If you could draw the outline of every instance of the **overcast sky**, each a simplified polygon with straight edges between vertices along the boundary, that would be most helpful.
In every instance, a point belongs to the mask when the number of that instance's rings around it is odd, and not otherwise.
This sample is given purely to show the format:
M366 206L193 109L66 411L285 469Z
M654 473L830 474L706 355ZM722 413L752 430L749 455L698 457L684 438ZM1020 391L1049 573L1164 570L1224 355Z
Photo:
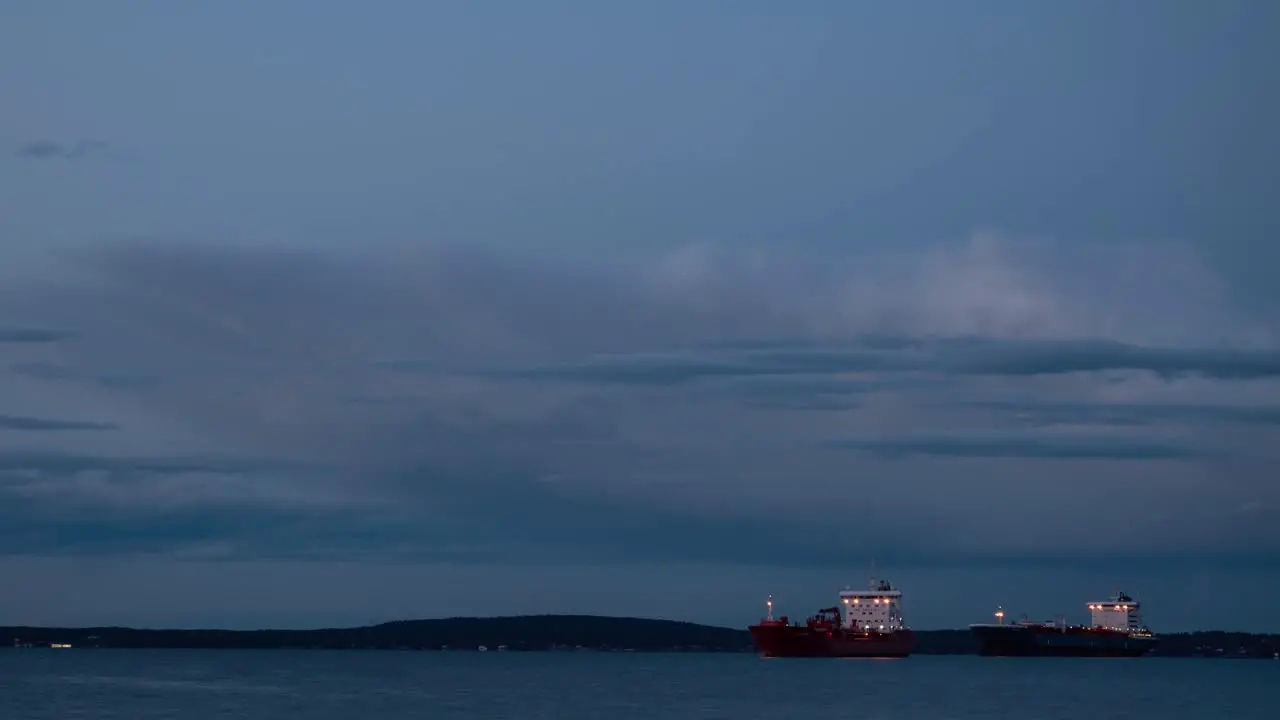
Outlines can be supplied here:
M1280 6L1272 2L799 1L649 2L106 2L41 0L0 6L0 575L0 624L316 625L443 615L578 612L649 615L741 626L759 617L766 592L794 617L829 604L838 588L865 583L872 564L903 589L913 626L952 627L985 620L996 604L1037 616L1086 617L1085 604L1122 590L1139 595L1156 630L1214 627L1280 631L1271 601L1280 590L1280 169Z

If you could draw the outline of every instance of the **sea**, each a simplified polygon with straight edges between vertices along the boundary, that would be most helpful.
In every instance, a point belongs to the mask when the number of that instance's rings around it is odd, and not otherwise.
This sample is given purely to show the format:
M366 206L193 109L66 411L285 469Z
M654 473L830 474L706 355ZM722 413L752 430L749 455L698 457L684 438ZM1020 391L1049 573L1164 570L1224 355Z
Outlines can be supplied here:
M1280 660L985 658L973 656L918 656L897 660L766 659L749 654L688 653L323 651L257 650L103 650L99 649L0 649L0 719L7 720L349 720L530 718L562 720L667 719L924 719L1015 718L1021 720L1244 719L1280 718Z

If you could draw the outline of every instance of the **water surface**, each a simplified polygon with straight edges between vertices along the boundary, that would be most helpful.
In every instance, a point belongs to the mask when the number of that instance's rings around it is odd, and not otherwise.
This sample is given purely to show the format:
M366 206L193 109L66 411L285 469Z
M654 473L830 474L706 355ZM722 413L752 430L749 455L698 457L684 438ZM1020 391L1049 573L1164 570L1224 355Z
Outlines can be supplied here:
M318 651L0 650L0 718L6 720L128 719L355 720L401 718L543 718L560 720L730 718L735 720L808 718L923 719L1000 718L1070 720L1280 718L1280 662L1266 660L987 658L960 656L917 656L903 660L762 659L746 654L518 653Z

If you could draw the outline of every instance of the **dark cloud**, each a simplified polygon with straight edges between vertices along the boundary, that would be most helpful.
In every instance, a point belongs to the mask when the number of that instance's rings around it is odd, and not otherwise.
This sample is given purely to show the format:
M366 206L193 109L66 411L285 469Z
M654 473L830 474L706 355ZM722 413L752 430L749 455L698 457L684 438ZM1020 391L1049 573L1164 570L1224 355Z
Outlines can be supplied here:
M1195 423L1199 424L1232 423L1263 425L1280 425L1280 406L1268 405L1232 405L1149 403L1095 403L972 401L963 404L970 407L995 410L1012 416L1020 422L1032 425L1102 425L1139 426L1163 423Z
M448 532L399 515L333 507L259 503L224 499L220 502L168 506L158 509L143 505L106 507L69 504L58 498L43 496L17 496L12 494L0 510L0 554L22 555L131 556L160 555L196 561L305 560L353 561L375 557L384 560L427 562L485 562L493 555L481 546L469 547L456 545Z
M75 382L100 385L107 388L130 389L142 389L158 385L162 380L154 375L122 373L95 376L77 372L61 364L46 362L21 362L10 365L10 370L17 375L41 380Z
M1003 433L990 436L936 436L864 438L834 441L834 446L878 454L893 458L903 458L917 455L946 457L1052 459L1062 460L1085 459L1118 460L1192 460L1206 457L1205 451L1181 443L1120 439L1112 437L1080 438L1044 436L1019 436Z
M31 417L0 414L0 430L41 431L90 431L113 430L118 427L111 423L57 420Z
M758 349L714 352L648 353L596 357L574 363L512 371L496 371L489 374L496 377L644 385L675 385L715 378L849 373L922 369L926 367L921 359L870 349L851 349L847 347L782 347L767 341L745 344Z
M89 472L120 473L131 476L146 474L170 475L199 473L204 474L239 475L255 472L267 472L282 467L282 463L270 461L252 461L221 458L177 457L179 458L95 455L48 451L0 450L0 471L34 473L41 476L63 476Z
M0 511L0 553L19 555L160 555L185 556L195 560L274 559L323 556L332 559L351 559L371 550L386 549L391 543L378 544L377 539L395 533L385 519L356 517L339 511L240 503L170 507L161 512L146 512L131 508L71 507L39 497L32 499L10 499ZM339 538L346 538L340 549L333 546Z
M535 380L563 380L567 381L669 386L691 382L702 378L762 374L759 370L747 365L688 357L684 358L670 358L646 356L607 358L559 366L518 371L496 371L488 374L494 377L508 377Z
M64 366L55 363L43 362L24 362L22 363L15 363L10 366L11 371L17 374L44 380L68 380L76 378L76 374L72 372Z
M19 148L16 154L20 157L35 159L80 159L91 153L107 147L108 143L101 141L80 141L70 145L48 140L34 140Z
M24 328L10 328L0 327L0 343L30 344L55 343L74 336L72 332L48 329Z
M855 409L862 406L862 402L844 395L829 393L817 393L798 396L792 393L779 392L748 396L743 401L748 405L768 409L807 411L845 411Z
M872 529L818 531L798 518L736 518L661 508L636 498L621 500L565 492L545 483L514 476L487 477L483 481L445 469L423 467L401 482L433 481L408 504L395 508L313 507L228 500L220 503L162 507L160 512L146 505L107 508L71 505L46 495L12 495L0 508L0 554L136 555L169 554L195 560L294 560L498 563L621 563L680 562L802 566L860 562L860 552L842 550L840 540L872 536ZM923 551L903 532L900 547ZM192 468L175 466L166 469L185 472Z
M1280 351L1145 347L1109 341L1071 340L1011 340L980 338L926 338L904 337L893 340L871 339L866 347L851 347L846 343L825 347L783 347L763 341L747 350L714 353L646 354L595 358L577 363L506 373L518 377L632 384L680 384L711 377L833 373L902 372L1010 376L1028 376L1134 370L1150 372L1162 376L1198 375L1221 379L1254 379L1280 377Z
M130 451L74 444L0 452L7 496L26 502L26 516L57 531L12 530L13 547L78 552L92 544L121 553L161 552L209 558L376 558L467 563L610 562L699 562L773 565L863 563L867 553L899 560L980 555L1017 538L1019 553L1090 549L1089 524L1120 521L1130 510L1075 500L1082 465L1129 503L1156 491L1148 511L1127 521L1125 540L1135 547L1243 547L1230 508L1256 502L1264 518L1277 499L1258 465L1223 464L1243 442L1220 421L1192 447L1118 421L1085 437L1045 424L1042 434L1017 433L1024 419L970 401L1024 392L1030 404L1067 396L1102 408L1110 393L1134 393L1134 405L1155 405L1131 379L1119 385L1076 369L1144 365L1171 388L1192 378L1214 399L1228 387L1269 381L1257 354L1165 352L1134 343L974 335L967 319L945 334L907 316L900 331L886 330L871 300L856 309L873 317L865 326L816 302L763 310L748 277L709 284L655 277L646 266L590 267L524 262L476 251L389 249L364 254L132 242L100 245L73 257L82 281L8 284L0 294L23 293L31 326L92 328L76 341L15 360L0 389L25 412L110 421ZM887 493L912 499L889 517L864 514L865 499ZM725 287L741 303L706 296L707 287ZM984 499L995 493L1013 506L997 510ZM1260 529L1250 541L1280 542Z
M821 411L843 411L861 407L866 401L866 396L878 393L912 390L936 389L945 386L945 382L937 379L887 376L880 375L872 379L853 379L836 375L782 375L769 376L730 377L721 382L712 380L705 385L705 391L725 393L749 405L764 408Z
M1059 341L1036 341L985 343L942 359L943 366L952 372L999 375L1036 375L1123 370L1148 371L1162 376L1199 375L1222 379L1251 379L1280 377L1280 350L1261 350L1145 347L1117 342L1067 340Z

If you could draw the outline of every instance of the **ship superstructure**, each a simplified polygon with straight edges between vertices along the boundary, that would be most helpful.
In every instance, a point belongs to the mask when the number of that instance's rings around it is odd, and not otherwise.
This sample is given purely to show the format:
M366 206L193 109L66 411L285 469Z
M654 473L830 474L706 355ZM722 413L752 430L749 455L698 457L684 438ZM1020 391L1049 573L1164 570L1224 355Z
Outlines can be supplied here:
M1108 600L1087 604L1091 614L1091 625L1069 625L1063 617L1049 622L1034 622L1024 619L1008 624L1004 622L1005 613L1001 608L995 612L996 623L974 624L969 627L979 645L979 654L991 656L1054 656L1137 657L1145 654L1155 647L1157 640L1141 619L1141 604L1129 595L1119 592Z
M1125 631L1141 634L1151 634L1141 620L1141 603L1121 591L1107 601L1089 604L1093 627Z
M857 590L847 589L840 591L839 596L843 610L841 626L845 629L867 631L882 631L893 632L905 629L901 606L902 594L900 590L895 589L886 581L877 581L873 579L870 588L866 590Z

